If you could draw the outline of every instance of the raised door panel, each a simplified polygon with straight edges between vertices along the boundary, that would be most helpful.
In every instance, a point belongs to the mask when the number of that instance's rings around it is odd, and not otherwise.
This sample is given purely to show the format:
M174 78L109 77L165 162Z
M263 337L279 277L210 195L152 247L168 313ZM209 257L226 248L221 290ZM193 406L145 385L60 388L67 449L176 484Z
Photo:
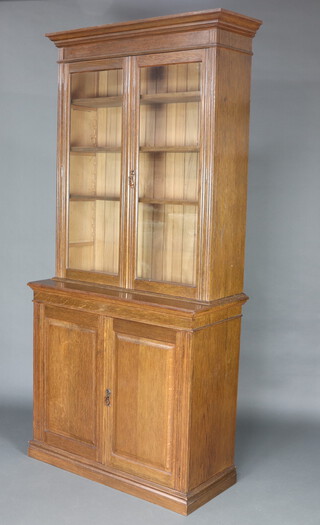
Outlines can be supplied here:
M109 351L110 387L111 391L107 415L108 438L106 462L114 467L145 478L168 485L173 485L174 477L174 419L176 398L175 377L176 370L175 339L175 331L156 328L137 323L115 320L113 336L110 340Z
M63 450L97 461L101 461L100 430L101 411L99 406L103 407L103 383L100 376L103 356L103 352L99 352L99 346L104 344L100 341L99 318L95 315L55 308L45 307L44 334L44 418L45 422L44 431L44 442Z

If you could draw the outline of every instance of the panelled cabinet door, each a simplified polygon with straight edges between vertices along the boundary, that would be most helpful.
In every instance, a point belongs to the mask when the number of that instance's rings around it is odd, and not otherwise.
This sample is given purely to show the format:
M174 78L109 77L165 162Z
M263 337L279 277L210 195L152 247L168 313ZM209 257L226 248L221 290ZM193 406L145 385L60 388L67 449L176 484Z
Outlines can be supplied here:
M128 321L113 320L114 329L109 338L108 349L108 375L106 417L107 436L106 441L106 463L113 467L144 478L170 486L174 485L174 475L175 437L174 420L176 409L176 359L175 334L173 330L154 327Z
M101 376L103 365L103 320L96 315L60 308L45 306L45 311L43 325L43 373L44 377L43 386L44 391L40 395L40 401L43 412L44 427L43 432L43 440L47 443L67 452L73 453L92 460L101 462L101 424L103 401L103 380Z

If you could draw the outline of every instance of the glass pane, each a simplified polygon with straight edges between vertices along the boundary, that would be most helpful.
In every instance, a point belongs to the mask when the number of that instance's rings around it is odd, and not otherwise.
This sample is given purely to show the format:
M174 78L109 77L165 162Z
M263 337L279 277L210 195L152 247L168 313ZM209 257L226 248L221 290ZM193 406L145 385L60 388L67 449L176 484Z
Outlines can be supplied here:
M138 245L137 266L137 278L191 285L196 285L196 270L199 176L200 122L200 72L201 64L196 63L140 68L140 134L139 179Z
M71 102L70 159L69 243L68 264L69 268L118 274L119 268L119 233L120 211L122 113L122 92L123 87L122 70L111 70L107 71L75 73L71 75Z

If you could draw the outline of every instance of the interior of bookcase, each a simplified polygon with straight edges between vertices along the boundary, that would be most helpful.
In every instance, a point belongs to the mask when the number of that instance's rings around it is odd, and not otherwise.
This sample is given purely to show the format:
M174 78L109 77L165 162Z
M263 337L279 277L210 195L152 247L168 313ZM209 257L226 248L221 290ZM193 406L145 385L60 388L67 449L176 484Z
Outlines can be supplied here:
M106 71L73 73L71 77L70 153L69 202L69 251L68 264L69 268L114 274L118 274L119 262L119 242L121 163L122 109L123 77L122 70L110 70Z
M185 63L140 68L139 83L139 129L137 243L136 277L140 279L192 285L196 284L196 262L198 234L200 151L201 135L200 116L201 90L200 85L201 63ZM119 270L119 251L122 126L123 70L72 73L71 79L70 150L68 261L68 268L118 275Z
M199 185L200 115L200 63L189 63L140 68L140 135L139 180L138 235L137 278L186 284L194 286L196 277L197 231L198 217Z

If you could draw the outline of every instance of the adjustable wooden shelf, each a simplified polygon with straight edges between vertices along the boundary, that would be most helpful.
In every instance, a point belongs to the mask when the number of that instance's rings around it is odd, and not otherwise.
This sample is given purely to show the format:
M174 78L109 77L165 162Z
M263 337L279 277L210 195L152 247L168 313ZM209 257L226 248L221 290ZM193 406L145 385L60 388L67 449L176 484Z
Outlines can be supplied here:
M59 116L58 125L56 278L30 283L34 296L34 436L28 449L31 456L182 513L188 514L235 482L234 448L241 307L247 299L243 289L250 82L252 40L261 22L229 11L219 9L56 33L47 35L59 49Z

